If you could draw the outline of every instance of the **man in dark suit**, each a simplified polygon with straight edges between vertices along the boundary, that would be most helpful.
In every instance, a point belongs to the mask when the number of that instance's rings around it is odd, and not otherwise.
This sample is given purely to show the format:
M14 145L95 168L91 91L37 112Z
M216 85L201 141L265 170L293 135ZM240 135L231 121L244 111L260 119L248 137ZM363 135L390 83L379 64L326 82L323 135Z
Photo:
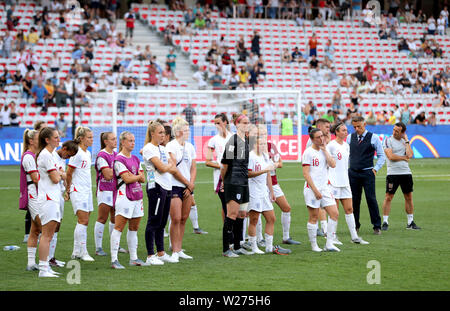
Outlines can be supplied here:
M385 155L381 141L377 135L367 131L365 128L366 124L364 118L360 116L357 116L352 119L352 124L356 132L347 137L347 142L350 146L350 153L349 176L350 183L353 199L353 207L357 232L361 226L359 220L362 191L363 187L367 203L374 232L377 235L381 234L381 219L376 198L375 185L375 178L376 174L383 165L385 161ZM376 151L378 159L376 165L373 165L373 159Z

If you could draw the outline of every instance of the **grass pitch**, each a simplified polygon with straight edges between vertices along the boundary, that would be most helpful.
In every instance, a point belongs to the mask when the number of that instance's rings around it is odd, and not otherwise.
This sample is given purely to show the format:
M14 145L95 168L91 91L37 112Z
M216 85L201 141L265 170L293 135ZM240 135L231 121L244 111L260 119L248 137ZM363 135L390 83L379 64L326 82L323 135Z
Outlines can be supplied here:
M71 270L66 268L54 269L64 274L58 279L38 279L37 272L26 272L27 255L26 244L22 243L24 232L24 212L18 210L19 184L19 166L0 167L0 196L1 200L0 219L0 274L0 291L14 290L115 291L155 291L224 291L247 290L259 291L322 290L389 290L409 291L414 290L450 290L450 270L447 263L450 256L449 240L450 198L450 159L425 159L410 161L414 179L415 222L423 229L419 231L406 230L406 217L403 198L400 188L393 202L389 220L390 228L380 236L373 235L367 206L363 198L361 209L361 226L360 234L371 245L356 245L351 243L343 211L341 207L337 234L343 243L340 253L312 253L306 232L307 212L303 198L303 182L300 163L285 163L278 173L281 186L292 208L291 236L303 244L289 247L294 251L290 256L267 255L242 256L235 259L221 257L222 222L220 202L212 190L212 170L199 163L195 198L198 206L200 227L210 233L206 235L193 235L192 226L188 219L183 246L187 253L193 256L194 260L161 266L139 267L128 267L129 254L119 254L119 261L125 266L126 270L111 270L109 257L95 257L94 235L93 230L97 215L97 209L92 213L88 229L88 250L96 261L91 263L81 262L80 284L71 284L66 280ZM73 232L76 220L70 202L67 201L55 256L60 260L69 262L73 244ZM377 196L381 215L385 188L386 165L377 175ZM144 261L146 256L144 234L147 214L146 210L138 234L139 241L138 254ZM280 209L275 205L277 219L273 244L281 243L282 236L280 218ZM374 275L374 268L368 263L375 259L379 264L380 284L369 284ZM109 234L106 228L103 243L104 250L109 253ZM4 245L18 245L22 248L17 251L3 251ZM126 247L126 231L123 232L121 245ZM319 246L324 247L325 239L318 237Z

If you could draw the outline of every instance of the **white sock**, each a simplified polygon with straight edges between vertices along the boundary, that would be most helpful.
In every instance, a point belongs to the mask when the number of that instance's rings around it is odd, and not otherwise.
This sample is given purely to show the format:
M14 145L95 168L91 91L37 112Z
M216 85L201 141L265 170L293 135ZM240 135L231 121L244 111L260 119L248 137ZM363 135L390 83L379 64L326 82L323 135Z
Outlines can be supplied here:
M113 223L109 222L109 234L111 238L111 235L114 229L115 225L115 223Z
M83 255L87 253L87 244L86 246L87 240L87 226L77 223L75 230L76 230L78 235L78 239L80 255Z
M39 270L42 271L48 271L49 267L49 265L48 261L45 261L39 260Z
M335 238L337 225L337 222L330 218L327 225L327 240L326 245L327 247L331 247L333 245L332 243Z
M138 259L137 255L138 239L137 235L137 231L132 231L128 230L127 235L127 240L128 248L130 255L130 260L134 260Z
M383 222L386 222L388 225L388 220L389 216L383 216Z
M81 255L80 242L80 233L81 227L80 229L80 224L77 223L74 230L74 238L73 255Z
M268 252L272 252L273 250L273 235L268 235L270 234L265 233L265 251Z
M256 237L258 242L261 242L259 241L263 240L262 229L262 222L261 215L259 215L258 222L256 226Z
M189 217L192 223L193 228L195 229L199 228L198 221L198 213L196 205L194 206L192 206L190 212Z
M28 259L28 266L34 265L36 263L35 258L36 260L36 252L37 248L35 247L27 247Z
M407 214L407 224L410 225L413 220L413 214Z
M50 240L49 251L49 259L50 259L54 258L55 250L56 250L57 238L58 233L56 232L55 232L51 241Z
M285 241L289 239L290 237L290 229L291 217L291 213L289 212L282 212L281 215L281 220L283 235L283 241Z
M250 236L249 234L248 239L248 240L251 246L252 250L255 250L257 247L256 236Z
M111 235L110 242L111 260L111 262L115 262L117 259L120 242L120 240L122 232L119 231L114 229Z
M99 222L96 222L95 224L94 231L94 235L95 245L96 249L101 248L102 248L102 244L104 228L105 225Z
M327 220L322 220L321 222L320 220L320 224L322 229L324 233L327 233L328 229L327 231Z
M354 215L353 213L349 214L345 214L345 218L349 231L351 235L351 238L352 240L358 238L357 232L356 231Z
M318 248L317 241L317 232L318 224L312 224L308 222L307 224L307 228L309 240L311 244L312 248Z

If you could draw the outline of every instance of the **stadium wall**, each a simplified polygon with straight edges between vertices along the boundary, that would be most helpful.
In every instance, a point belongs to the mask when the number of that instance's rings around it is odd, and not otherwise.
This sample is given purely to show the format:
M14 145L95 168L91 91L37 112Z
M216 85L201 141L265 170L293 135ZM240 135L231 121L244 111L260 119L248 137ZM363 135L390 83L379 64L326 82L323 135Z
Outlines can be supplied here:
M409 125L407 132L409 138L413 149L415 158L437 158L441 157L450 158L450 145L447 140L450 136L450 125L429 126L415 125ZM0 128L0 165L19 165L22 152L22 143L24 128L10 127ZM296 135L290 136L284 136L278 135L279 131L277 126L269 127L269 140L276 144L281 154L283 160L297 160L299 151L298 144ZM197 161L204 161L206 153L208 139L217 133L215 127L210 125L206 126L197 126L190 131L197 136L191 137L191 141L196 146L197 154ZM379 125L377 126L367 126L368 130L379 135L382 140L392 135L392 125ZM94 158L100 149L99 142L99 136L101 132L112 130L109 128L97 127L93 127L94 133L94 144L91 149ZM139 152L144 143L145 135L136 135L136 146L134 153L140 157ZM302 126L302 151L304 151L306 143L308 139L307 132L307 126ZM129 130L134 133L137 129L128 127L118 127L118 132ZM71 128L68 128L68 137L63 139L63 141L71 138ZM146 127L138 128L138 133L145 133ZM349 133L353 132L353 128L349 126Z

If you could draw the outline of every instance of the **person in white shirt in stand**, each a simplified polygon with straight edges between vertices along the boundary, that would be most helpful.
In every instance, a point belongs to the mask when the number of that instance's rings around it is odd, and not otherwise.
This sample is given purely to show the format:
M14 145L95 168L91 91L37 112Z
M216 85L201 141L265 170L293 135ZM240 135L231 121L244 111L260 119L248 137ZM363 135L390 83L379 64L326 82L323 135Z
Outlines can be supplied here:
M272 124L273 118L273 113L275 106L276 105L272 104L270 97L267 101L267 102L264 107L264 116L266 124Z
M196 154L194 146L187 141L190 135L189 126L188 122L180 117L176 117L172 123L172 131L175 138L166 145L166 149L171 159L176 165L177 171L173 174L172 187L172 196L170 208L170 217L171 221L170 230L170 238L173 252L172 257L178 260L179 258L186 259L194 259L183 252L182 248L182 243L185 231L185 225L186 221L189 216L193 200L192 194L195 186L195 181L197 173L196 164Z
M350 148L346 140L348 133L346 125L341 122L339 122L331 128L331 133L336 134L336 139L327 144L326 149L335 161L336 165L333 169L330 167L328 171L329 175L329 181L331 185L332 192L336 200L336 206L339 207L339 201L341 202L345 213L345 218L351 237L352 244L353 243L365 245L370 244L359 237L356 231L355 222L352 205L352 195L348 175L348 168ZM342 245L342 244L337 238L335 234L333 237L335 244Z
M197 69L199 70L195 72L193 76L193 79L197 81L199 90L204 90L207 88L207 84L205 80L205 67L203 66L201 66Z
M93 212L92 188L91 173L91 154L87 147L92 147L93 141L93 134L92 130L86 127L80 126L75 129L74 141L80 145L77 154L70 158L66 175L66 200L70 199L73 207L74 213L77 217L77 223L74 232L74 244L72 256L73 259L80 259L84 261L95 261L88 253L87 248L87 228L89 221L90 213Z
M61 179L61 172L57 170L57 165L52 154L55 149L59 144L60 140L59 135L57 130L53 128L48 127L41 130L39 134L39 150L37 154L37 165L40 178L38 184L39 193L38 194L39 216L42 227L42 232L39 243L39 277L59 277L59 273L53 271L49 265L49 252L50 242L52 239L56 228L61 219L60 208L60 200L61 192L59 183Z
M334 168L336 165L335 161L331 156L326 149L324 134L318 129L312 128L309 133L310 138L312 142L312 146L306 149L303 155L302 164L305 181L304 190L304 196L309 214L309 218L307 226L307 231L313 252L321 252L322 250L317 244L317 223L320 208L325 209L329 216L329 220L327 226L327 237L332 237L335 235L339 213L336 204L334 197L328 185L328 167ZM333 245L333 238L328 238L325 246L323 250L327 251L337 252L341 251L337 247Z

